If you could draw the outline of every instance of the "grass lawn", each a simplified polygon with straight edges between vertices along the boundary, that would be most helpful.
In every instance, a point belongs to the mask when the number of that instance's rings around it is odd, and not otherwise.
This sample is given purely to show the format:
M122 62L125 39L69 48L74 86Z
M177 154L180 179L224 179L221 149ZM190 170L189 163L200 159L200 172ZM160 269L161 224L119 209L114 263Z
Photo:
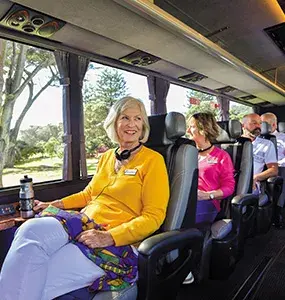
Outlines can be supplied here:
M55 157L53 158L37 158L31 159L23 163L15 165L14 168L5 168L3 174L3 186L5 187L19 185L19 181L25 174L32 178L34 183L39 182L62 179L63 159ZM91 159L87 159L87 163L88 175L91 175L95 173L98 161L95 157Z

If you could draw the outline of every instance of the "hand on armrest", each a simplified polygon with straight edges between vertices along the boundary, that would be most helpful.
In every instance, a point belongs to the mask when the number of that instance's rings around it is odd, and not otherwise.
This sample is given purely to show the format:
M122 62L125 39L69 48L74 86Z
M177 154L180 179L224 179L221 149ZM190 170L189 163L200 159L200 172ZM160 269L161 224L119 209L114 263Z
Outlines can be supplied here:
M39 212L43 210L49 206L50 205L52 205L58 208L63 209L64 209L64 206L62 201L60 200L56 200L49 202L43 202L38 200L34 200L34 208L33 208L35 212Z
M162 253L166 253L176 249L182 248L195 242L199 243L203 237L202 233L196 229L192 228L183 231L178 230L170 231L158 234L150 237L143 241L140 245L138 249L139 253L143 255L150 256L154 255L157 256L161 255Z

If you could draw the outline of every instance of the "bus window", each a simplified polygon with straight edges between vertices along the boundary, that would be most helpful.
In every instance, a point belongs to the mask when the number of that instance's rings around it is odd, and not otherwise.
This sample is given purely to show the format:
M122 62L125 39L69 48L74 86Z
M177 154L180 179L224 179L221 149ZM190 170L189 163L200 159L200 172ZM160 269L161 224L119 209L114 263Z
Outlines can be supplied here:
M62 178L62 159L63 155L62 132L62 89L58 82L58 73L54 57L53 52L11 41L1 39L0 43L4 53L5 60L1 60L0 75L2 84L1 110L0 114L2 123L1 124L2 129L0 133L0 138L3 142L0 147L0 151L3 155L0 156L0 187L6 187L18 185L21 177L26 174L33 178L33 182L40 182L54 180Z
M107 136L103 126L104 121L112 104L119 99L125 96L132 96L140 99L144 102L148 115L150 115L150 104L147 82L147 78L144 76L125 71L115 68L102 65L97 63L91 62L85 77L83 88L84 114L84 127L88 175L92 175L95 172L100 154L111 148L117 147Z
M244 115L254 112L252 107L243 104L232 102L230 102L230 119L236 119L241 121Z
M211 111L218 119L219 115L219 106L216 97L212 95L190 89L173 84L171 84L169 90L167 98L167 111L176 111L184 114L187 118L188 116L198 112L206 112Z

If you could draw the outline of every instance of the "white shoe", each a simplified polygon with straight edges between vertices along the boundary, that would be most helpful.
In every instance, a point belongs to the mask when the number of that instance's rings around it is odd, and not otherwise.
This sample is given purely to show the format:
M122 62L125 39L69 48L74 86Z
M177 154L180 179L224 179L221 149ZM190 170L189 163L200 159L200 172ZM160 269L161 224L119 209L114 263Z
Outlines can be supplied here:
M190 284L194 282L194 277L192 273L193 272L190 272L185 279L183 283L184 284Z

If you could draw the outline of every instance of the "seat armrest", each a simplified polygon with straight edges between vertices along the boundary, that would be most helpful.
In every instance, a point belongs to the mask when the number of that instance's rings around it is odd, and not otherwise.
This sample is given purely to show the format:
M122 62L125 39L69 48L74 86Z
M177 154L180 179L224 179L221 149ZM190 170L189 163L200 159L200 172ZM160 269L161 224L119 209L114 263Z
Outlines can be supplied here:
M266 180L266 190L268 194L270 201L273 203L274 207L276 206L279 198L282 191L283 183L283 178L280 176L273 176L275 177L271 177Z
M231 214L232 212L232 218L234 227L238 233L245 232L245 230L251 231L250 230L250 228L247 228L250 221L251 220L253 221L255 218L258 205L259 197L258 195L250 194L243 194L235 196L232 200L232 209Z
M271 177L267 179L267 184L269 184L282 185L283 183L283 178L280 176L274 176L276 177Z
M258 195L250 194L240 194L242 195L237 195L232 199L231 204L235 206L240 206L242 207L250 205L257 206L258 204L258 199L259 199Z
M138 259L139 277L138 281L139 295L139 299L174 299L178 291L181 284L191 270L199 263L201 257L203 238L203 234L197 229L192 228L185 230L176 230L162 233L149 237L141 243L138 249L139 254ZM176 255L175 259L168 262L166 258L171 251L175 251L178 252L178 256Z
M192 245L193 241L198 241L203 238L202 234L199 230L194 228L191 228L186 230L175 230L162 233L152 236L143 241L138 248L138 252L146 256L158 256L164 253L187 246L188 243Z

